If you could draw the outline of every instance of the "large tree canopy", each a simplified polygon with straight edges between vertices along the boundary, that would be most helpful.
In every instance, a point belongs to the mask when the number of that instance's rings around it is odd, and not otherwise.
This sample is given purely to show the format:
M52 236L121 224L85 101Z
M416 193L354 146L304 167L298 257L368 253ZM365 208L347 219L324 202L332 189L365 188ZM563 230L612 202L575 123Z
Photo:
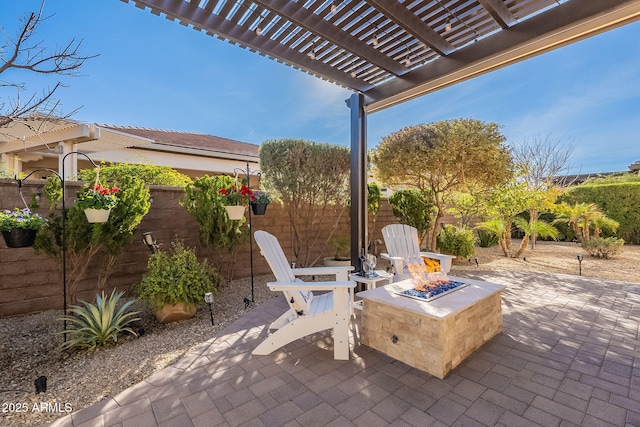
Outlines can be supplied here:
M505 139L496 123L487 123L473 119L456 119L406 127L382 139L373 156L374 170L378 179L387 185L397 188L416 188L422 191L432 199L437 212L431 240L431 249L435 250L435 237L444 212L444 205L449 194L469 182L486 187L496 186L507 181L512 175L512 160L508 148L504 145Z

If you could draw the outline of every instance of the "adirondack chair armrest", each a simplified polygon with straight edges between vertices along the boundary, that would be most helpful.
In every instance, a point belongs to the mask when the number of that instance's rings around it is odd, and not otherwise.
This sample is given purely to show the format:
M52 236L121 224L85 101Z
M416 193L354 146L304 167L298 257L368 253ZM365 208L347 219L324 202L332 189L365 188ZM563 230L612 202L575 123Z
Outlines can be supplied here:
M354 266L327 266L323 267L318 267L296 268L292 269L294 276L319 275L335 275L336 280L340 281L344 281L348 280L348 276L350 271L354 270Z
M348 291L349 288L353 288L356 286L356 282L352 281L331 281L329 282L302 282L304 283L296 282L269 282L267 285L271 291L289 291L296 290L309 291L307 290L316 291L331 291L337 288L342 288Z
M388 255L390 254L384 253L380 253L381 258L386 259L393 262L400 261L404 261L404 258L402 257L397 257Z
M430 252L425 252L424 251L420 252L420 257L425 257L439 260L446 259L453 259L457 257L453 255Z
M295 276L310 275L337 275L342 273L346 275L350 272L354 270L354 266L328 266L326 267L317 267L297 268L293 268L292 270Z

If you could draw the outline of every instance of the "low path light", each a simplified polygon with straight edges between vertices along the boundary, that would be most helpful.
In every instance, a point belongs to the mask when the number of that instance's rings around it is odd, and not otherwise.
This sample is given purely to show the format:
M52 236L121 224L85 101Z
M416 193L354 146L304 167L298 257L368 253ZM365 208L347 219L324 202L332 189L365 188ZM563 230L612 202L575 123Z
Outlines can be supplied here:
M212 305L214 301L214 297L212 292L207 292L205 295L205 303L207 303L208 304L211 318L211 322L213 326L214 325L214 321L212 311Z
M577 257L579 264L579 274L581 277L582 273L581 264L583 260L583 254L578 254Z

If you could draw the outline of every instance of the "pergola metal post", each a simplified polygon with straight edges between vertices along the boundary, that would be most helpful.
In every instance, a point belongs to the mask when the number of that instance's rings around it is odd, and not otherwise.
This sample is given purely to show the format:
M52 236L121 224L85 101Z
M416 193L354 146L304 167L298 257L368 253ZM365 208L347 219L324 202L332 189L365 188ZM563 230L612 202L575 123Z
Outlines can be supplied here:
M362 250L366 253L367 231L367 154L366 131L366 113L364 109L364 95L355 93L346 101L351 111L350 117L351 129L350 136L351 158L350 188L351 202L351 263L358 271L362 268L359 257Z

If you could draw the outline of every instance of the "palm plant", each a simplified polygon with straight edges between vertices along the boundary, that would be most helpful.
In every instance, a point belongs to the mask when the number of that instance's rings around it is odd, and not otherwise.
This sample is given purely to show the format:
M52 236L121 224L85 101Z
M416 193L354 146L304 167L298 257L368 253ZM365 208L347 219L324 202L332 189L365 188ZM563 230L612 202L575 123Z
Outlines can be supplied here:
M511 222L501 217L498 217L493 219L484 221L476 225L476 228L490 232L496 235L498 239L498 243L503 251L503 252L506 257L510 257L511 249Z
M591 238L591 227L594 227L594 237L599 237L602 230L615 231L620 223L607 217L602 213L597 205L593 203L576 203L572 206L564 202L555 207L556 219L553 223L566 223L571 226L579 242L583 243Z
M517 253L512 257L519 258L523 254L526 249L529 242L530 236L534 235L545 238L548 237L556 239L558 235L558 230L550 224L541 220L527 220L521 217L516 217L513 221L517 228L524 232L524 234Z
M129 333L137 337L137 333L128 325L141 318L132 317L140 312L125 312L134 301L129 301L124 304L116 311L117 304L124 292L115 293L115 289L109 297L105 297L104 291L96 296L96 305L83 301L84 307L75 305L69 310L72 314L63 316L62 320L69 322L75 328L62 332L62 334L72 334L71 339L66 340L61 347L62 351L73 348L87 349L91 350L104 345L110 340L116 342L119 335L123 333Z

